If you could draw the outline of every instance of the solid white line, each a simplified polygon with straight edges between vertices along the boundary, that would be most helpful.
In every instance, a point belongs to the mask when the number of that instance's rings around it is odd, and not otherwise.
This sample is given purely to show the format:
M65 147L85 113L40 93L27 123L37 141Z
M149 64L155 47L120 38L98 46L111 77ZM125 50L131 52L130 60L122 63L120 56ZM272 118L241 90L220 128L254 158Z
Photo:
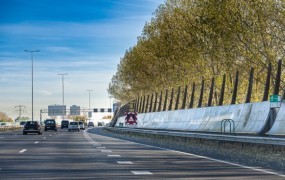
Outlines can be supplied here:
M33 143L37 144L40 143L38 142L40 141L37 141Z
M131 171L133 174L138 175L151 175L154 174L148 171Z
M23 153L28 149L21 149L23 150L19 151L19 153Z
M281 177L285 177L285 175L283 174L281 174L274 172L262 169L260 169L252 167L242 165L226 161L207 157L206 156L202 156L190 153L183 152L169 149L165 148L158 147L144 144L140 143L135 143L138 144L142 145L144 146L156 148L158 149L170 151L183 154L193 156L200 158L206 159L218 162L227 164L240 167L247 169L251 169L252 170L261 172L269 174L276 175ZM136 142L128 141L134 143Z

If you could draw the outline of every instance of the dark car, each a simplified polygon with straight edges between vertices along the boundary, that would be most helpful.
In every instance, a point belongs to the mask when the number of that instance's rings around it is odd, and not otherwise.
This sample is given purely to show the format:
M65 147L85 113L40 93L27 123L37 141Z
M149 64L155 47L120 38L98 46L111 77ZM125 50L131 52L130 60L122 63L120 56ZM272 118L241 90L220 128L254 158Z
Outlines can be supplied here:
M88 125L89 128L91 126L94 127L94 123L93 122L89 122Z
M68 128L69 122L68 120L62 120L61 123L61 129L66 128Z
M28 133L35 133L42 134L41 126L39 122L37 121L27 121L24 126L23 131L23 133L24 135Z
M26 122L27 121L21 121L20 124L20 126L24 126Z
M55 119L47 119L45 122L45 130L44 128L45 131L50 130L58 131L57 130L57 128Z

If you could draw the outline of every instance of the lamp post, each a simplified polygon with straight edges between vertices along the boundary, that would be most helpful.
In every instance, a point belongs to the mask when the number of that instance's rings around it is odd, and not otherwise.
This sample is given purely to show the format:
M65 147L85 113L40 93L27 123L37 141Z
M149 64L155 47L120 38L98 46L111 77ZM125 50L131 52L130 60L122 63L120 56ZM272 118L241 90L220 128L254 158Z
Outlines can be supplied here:
M111 109L110 114L110 118L112 118L112 103L111 99L112 101L112 96L110 94L109 99L110 97L110 107Z
M89 106L88 113L88 117L89 119L90 107L90 92L94 91L90 89L91 90L85 90L89 92ZM90 122L90 119L89 120Z
M62 98L63 101L62 112L62 120L64 120L64 76L69 74L65 73L63 74L57 74L62 76L62 91L63 97L62 95L63 100Z
M25 50L23 51L31 53L31 63L32 67L31 71L32 75L32 122L34 120L33 109L33 54L34 52L38 52L41 50Z

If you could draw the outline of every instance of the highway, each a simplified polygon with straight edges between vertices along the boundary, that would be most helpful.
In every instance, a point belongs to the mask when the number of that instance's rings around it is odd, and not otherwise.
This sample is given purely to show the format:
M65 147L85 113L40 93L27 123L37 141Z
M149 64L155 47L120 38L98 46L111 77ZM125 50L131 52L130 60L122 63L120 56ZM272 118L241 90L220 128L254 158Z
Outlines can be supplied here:
M247 167L228 162L176 151L140 144L96 134L96 128L78 132L69 132L65 129L63 130L43 132L42 135L33 134L23 135L21 131L7 132L0 133L0 179L101 179L285 179L285 176L268 170L251 167Z

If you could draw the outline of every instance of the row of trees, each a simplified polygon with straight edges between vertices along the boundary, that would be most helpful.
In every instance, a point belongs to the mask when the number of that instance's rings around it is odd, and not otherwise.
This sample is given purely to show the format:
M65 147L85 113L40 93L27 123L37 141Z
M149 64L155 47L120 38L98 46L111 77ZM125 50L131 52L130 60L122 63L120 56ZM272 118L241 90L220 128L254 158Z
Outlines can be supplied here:
M203 76L205 83L205 87L210 87L211 79L215 77L215 85L214 92L218 96L213 100L217 102L224 73L227 77L226 84L225 96L230 96L233 90L234 80L236 70L239 70L239 89L237 101L242 102L244 98L248 84L248 77L252 66L255 70L252 101L259 101L262 97L268 64L272 64L272 83L276 74L277 60L284 60L285 50L285 0L255 0L253 1L243 0L166 0L164 4L160 5L155 12L151 22L146 23L136 45L127 50L125 54L117 68L117 72L113 77L109 85L108 92L116 98L123 102L127 102L138 97L156 92L158 92L175 87L189 85L195 82L198 87ZM282 90L284 86L284 77L282 74L281 81ZM271 84L273 89L274 83Z
M0 122L12 122L14 121L10 118L9 118L7 114L3 112L0 112Z

